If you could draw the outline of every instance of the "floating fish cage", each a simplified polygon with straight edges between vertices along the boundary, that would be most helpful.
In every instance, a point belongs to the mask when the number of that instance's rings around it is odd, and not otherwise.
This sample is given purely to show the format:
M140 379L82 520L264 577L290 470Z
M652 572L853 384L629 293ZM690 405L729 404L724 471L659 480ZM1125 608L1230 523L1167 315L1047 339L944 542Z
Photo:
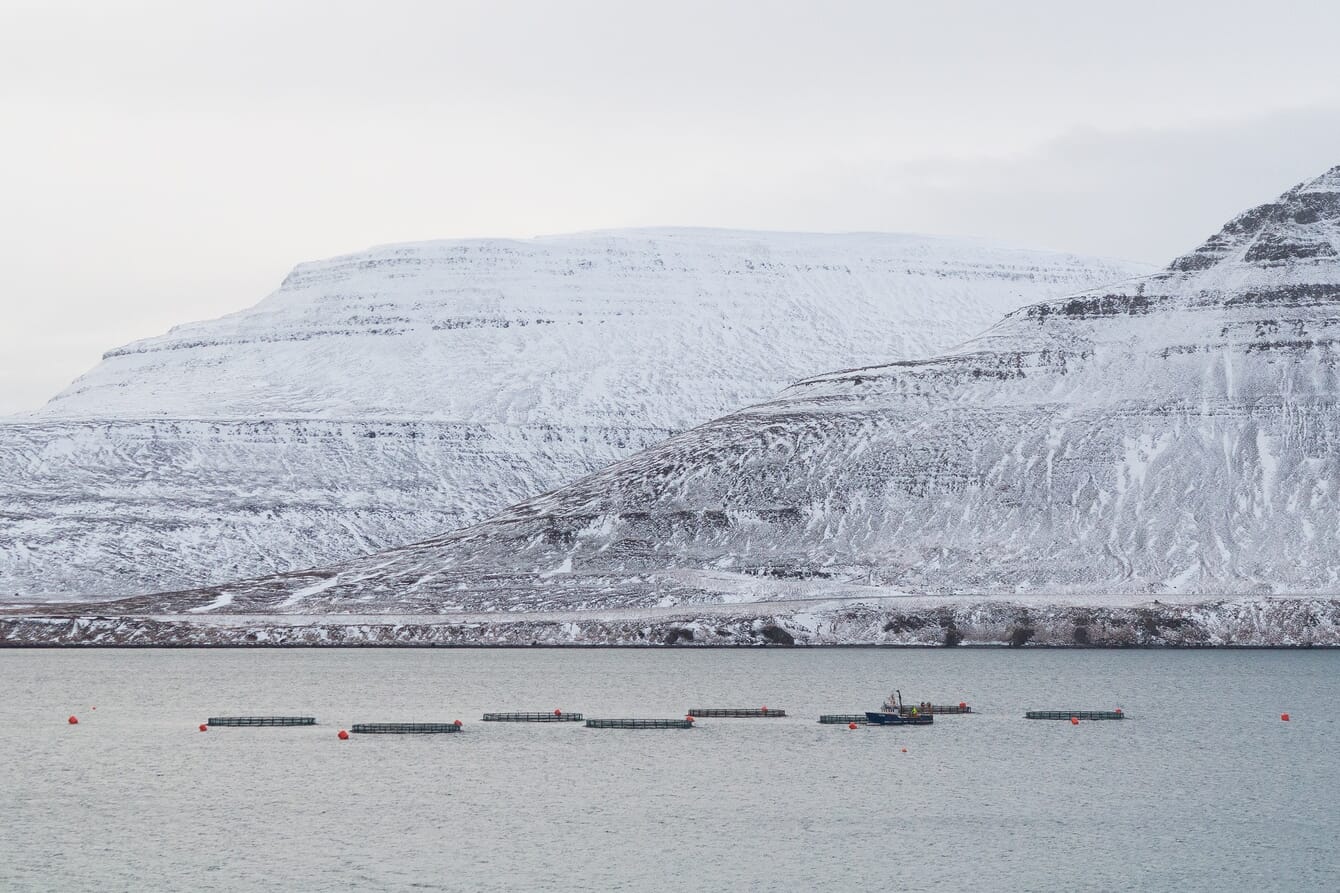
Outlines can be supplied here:
M786 710L766 708L697 708L688 710L688 714L697 718L735 718L774 717L781 718L786 716Z
M585 728L622 729L688 729L693 728L693 723L684 719L586 719Z
M352 733L365 734L423 734L456 733L461 731L461 727L453 723L370 723L366 724L356 724L351 727Z
M515 712L511 713L484 713L481 721L492 722L578 722L583 721L583 715L579 713L527 712Z
M850 723L867 724L869 720L864 713L859 714L841 714L821 715L817 721L822 724L834 724L849 725Z
M1068 720L1072 718L1083 720L1121 720L1126 717L1122 711L1027 711L1025 715L1027 719L1062 720Z
M207 722L208 726L233 727L266 727L289 726L311 726L316 724L315 717L299 716L238 716L236 717L210 717Z
M939 715L960 714L969 714L973 712L972 708L968 706L932 704L923 709L918 705L903 705L900 709L901 715L910 715L913 708L916 707L920 713L930 713Z

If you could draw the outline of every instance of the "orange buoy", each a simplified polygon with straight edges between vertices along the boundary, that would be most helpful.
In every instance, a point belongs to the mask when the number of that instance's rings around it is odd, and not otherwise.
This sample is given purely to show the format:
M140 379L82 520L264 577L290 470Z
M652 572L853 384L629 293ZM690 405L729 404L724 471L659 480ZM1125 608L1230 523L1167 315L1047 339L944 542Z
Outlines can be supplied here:
M1113 711L1117 714L1122 714L1123 712L1122 708L1118 707Z
M1079 718L1073 716L1069 718L1072 725L1079 725Z
M203 723L198 726L198 731L203 732L208 731L208 724Z
M959 709L965 709L968 707L967 706L966 702L961 701L958 705Z
M554 716L558 717L562 715L561 709L556 709L552 712Z
M766 713L768 712L768 707L764 704L761 708L761 712Z
M849 730L856 730L858 727L857 723L853 722L850 722L848 726Z
M340 729L337 736L339 740L349 740L349 734L345 729Z
M903 753L908 753L907 748L902 748L901 751Z
M696 718L692 715L685 715L685 721L692 723L696 722Z
M457 719L456 719L453 724L458 727L461 727L463 724L461 720Z
M1286 722L1290 721L1290 715L1287 713L1282 713L1280 717L1281 720Z
M75 715L70 715L67 721L69 725L75 725L79 723L79 721Z

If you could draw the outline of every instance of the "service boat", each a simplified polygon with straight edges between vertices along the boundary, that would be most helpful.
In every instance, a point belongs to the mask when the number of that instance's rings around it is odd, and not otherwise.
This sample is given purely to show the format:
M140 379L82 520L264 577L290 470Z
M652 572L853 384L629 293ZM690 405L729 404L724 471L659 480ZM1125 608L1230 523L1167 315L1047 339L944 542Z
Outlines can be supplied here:
M932 713L921 713L915 708L907 712L903 711L901 695L900 691L896 690L886 700L880 711L869 711L865 713L869 725L928 725L933 723L934 717Z

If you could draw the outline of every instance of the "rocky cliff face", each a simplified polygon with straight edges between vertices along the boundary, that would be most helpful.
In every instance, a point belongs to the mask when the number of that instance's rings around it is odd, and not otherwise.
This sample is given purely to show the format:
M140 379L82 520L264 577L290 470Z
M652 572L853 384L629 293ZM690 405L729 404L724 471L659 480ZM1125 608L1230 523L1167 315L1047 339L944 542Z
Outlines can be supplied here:
M1334 593L1340 569L1340 167L1236 218L1198 249L1150 277L1023 307L951 353L811 377L783 391L778 398L708 422L552 493L532 498L474 527L323 570L254 581L132 605L231 611L550 611L606 611L694 604L753 602L856 599L895 592L1054 595L1057 600L1104 593L1241 594Z
M859 235L839 236L667 230L591 234L522 241L480 240L393 246L297 267L276 293L249 310L118 348L40 411L0 425L0 590L5 596L83 598L182 588L332 562L449 530L610 464L691 425L760 399L817 368L936 353L979 330L1002 313L1036 300L1143 272L1135 265L926 237Z

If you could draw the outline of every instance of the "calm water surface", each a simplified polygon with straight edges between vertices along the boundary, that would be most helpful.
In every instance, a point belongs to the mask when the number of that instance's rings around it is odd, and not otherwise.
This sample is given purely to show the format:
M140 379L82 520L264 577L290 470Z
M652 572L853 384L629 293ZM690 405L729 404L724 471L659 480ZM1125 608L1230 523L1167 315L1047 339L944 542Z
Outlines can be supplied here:
M782 650L584 650L0 651L0 890L317 889L848 889L1189 890L1340 890L1340 652L1234 651ZM787 709L786 720L704 720L692 731L603 731L567 724L482 724L482 711L567 709L591 716L681 716L689 706L762 706ZM912 700L967 701L982 712L908 730L819 726L817 714L873 708L895 684ZM460 736L335 736L338 728L369 721L452 721L467 722ZM315 728L195 730L210 714L288 713L316 715ZM1025 708L1108 709L1120 705L1131 720L1079 724L1022 720Z

